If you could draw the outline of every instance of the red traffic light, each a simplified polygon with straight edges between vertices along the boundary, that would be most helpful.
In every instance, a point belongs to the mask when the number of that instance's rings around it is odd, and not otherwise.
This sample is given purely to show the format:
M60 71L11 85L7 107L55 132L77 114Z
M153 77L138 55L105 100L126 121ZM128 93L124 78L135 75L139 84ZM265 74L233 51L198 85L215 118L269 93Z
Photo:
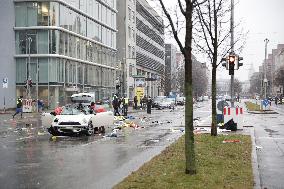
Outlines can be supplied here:
M234 56L229 56L229 62L230 64L234 64L234 63L236 59L236 57Z

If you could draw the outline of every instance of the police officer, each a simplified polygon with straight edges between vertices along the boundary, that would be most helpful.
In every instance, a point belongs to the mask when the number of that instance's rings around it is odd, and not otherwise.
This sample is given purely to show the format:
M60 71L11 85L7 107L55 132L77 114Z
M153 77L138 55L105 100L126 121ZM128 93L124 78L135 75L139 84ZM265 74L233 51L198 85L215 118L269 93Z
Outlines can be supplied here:
M21 113L21 119L22 117L22 113L23 99L22 100L23 96L21 96L17 99L16 103L17 105L15 114L13 116L13 120L16 114L17 115L19 113Z
M128 110L129 99L126 97L124 97L123 100L122 104L123 102L123 108L124 116L127 116Z

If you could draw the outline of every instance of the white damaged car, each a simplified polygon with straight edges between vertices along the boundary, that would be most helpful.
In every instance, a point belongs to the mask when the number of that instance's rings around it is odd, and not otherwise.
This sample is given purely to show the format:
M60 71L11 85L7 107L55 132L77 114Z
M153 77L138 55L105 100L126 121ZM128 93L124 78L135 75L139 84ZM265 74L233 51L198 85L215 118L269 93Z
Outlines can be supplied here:
M114 118L113 114L114 113L110 111L102 112L95 114L89 111L89 107L87 106L78 107L78 105L69 105L62 107L62 111L60 115L55 116L49 113L42 114L42 122L43 126L47 127L49 133L56 136L65 135L70 135L85 134L88 136L93 135L95 131L101 130L108 126L112 126Z

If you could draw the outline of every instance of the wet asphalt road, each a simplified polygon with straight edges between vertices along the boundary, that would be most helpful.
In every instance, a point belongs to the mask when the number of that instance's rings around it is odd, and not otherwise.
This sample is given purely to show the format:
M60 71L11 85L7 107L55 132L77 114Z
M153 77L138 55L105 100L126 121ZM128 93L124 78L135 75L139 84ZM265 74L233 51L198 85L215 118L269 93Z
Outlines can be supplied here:
M266 114L268 115L260 114L245 114L245 121L248 126L254 126L255 132L255 136L257 152L257 157L259 169L260 181L261 188L274 189L284 189L284 105L279 105L275 107L274 103L272 109L278 112L280 114Z
M60 137L53 140L51 137L41 125L40 119L29 114L26 114L24 119L17 118L11 121L11 115L0 115L0 178L1 188L75 188L110 188L121 180L133 171L139 168L142 164L161 152L167 146L183 134L182 132L184 121L183 109L180 107L173 112L166 110L154 110L150 116L143 112L132 114L137 118L147 117L141 122L140 118L135 120L138 125L145 127L140 129L126 128L119 132L117 137L106 137L99 135L88 137L83 136L79 137ZM211 105L207 102L199 103L194 114L195 117L201 117L201 120L207 120L211 113L209 110Z

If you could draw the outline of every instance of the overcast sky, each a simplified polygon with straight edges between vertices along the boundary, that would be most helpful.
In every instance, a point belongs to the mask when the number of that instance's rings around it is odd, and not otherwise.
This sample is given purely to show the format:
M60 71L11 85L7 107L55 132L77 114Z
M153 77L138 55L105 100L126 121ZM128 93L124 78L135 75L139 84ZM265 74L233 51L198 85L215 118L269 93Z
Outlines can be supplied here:
M247 38L246 45L243 51L242 55L244 58L244 66L236 73L236 77L242 80L248 79L248 70L252 63L256 72L258 70L258 66L260 66L264 59L265 55L265 46L264 39L267 38L269 39L268 48L268 53L271 53L273 49L277 47L277 44L284 43L284 10L283 12L284 4L284 0L239 0L235 8L235 16L236 20L242 20L242 25L245 30L249 31L249 34Z
M268 48L268 53L271 53L273 48L277 48L277 44L284 43L284 4L284 0L235 0L235 22L237 23L241 22L241 26L244 30L249 32L247 38L245 47L242 52L244 66L235 72L235 77L242 81L248 80L248 71L252 64L255 71L258 71L258 66L260 66L265 56L265 46L264 39L267 38L269 39ZM223 70L218 71L218 78L230 78L227 70L221 69ZM164 0L166 6L170 6L174 4L178 0ZM166 36L166 42L174 43L174 40ZM148 0L153 7L154 3ZM203 57L198 55L197 55L197 57ZM205 60L199 60L203 62Z

